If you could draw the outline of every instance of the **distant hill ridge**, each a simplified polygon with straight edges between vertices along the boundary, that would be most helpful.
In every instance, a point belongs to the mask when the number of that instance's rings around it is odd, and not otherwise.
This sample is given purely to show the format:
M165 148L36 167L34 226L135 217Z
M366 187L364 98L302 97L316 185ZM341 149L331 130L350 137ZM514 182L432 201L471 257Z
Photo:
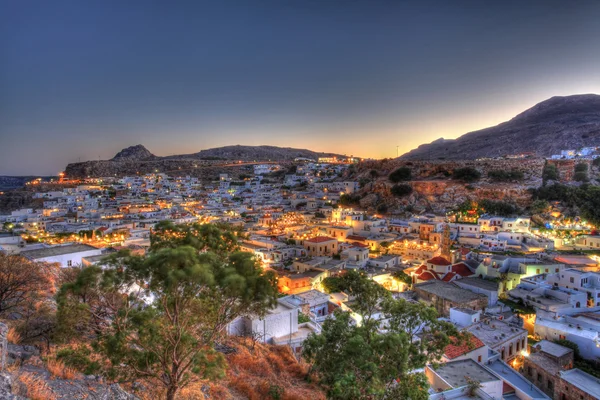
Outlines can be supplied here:
M304 149L270 146L249 146L237 145L206 149L196 153L161 157L155 155L142 145L137 145L128 147L120 151L111 160L96 160L67 164L65 171L67 176L72 178L114 176L134 175L138 173L145 173L157 171L171 171L181 169L189 173L190 167L200 160L262 161L288 161L298 158L306 158L316 160L320 157L346 157L340 154L319 152Z
M439 139L428 144L424 144L399 157L406 160L449 159L472 159L488 157L494 157L531 152L540 157L548 157L563 150L592 146L600 146L600 96L595 94L556 96L537 104L508 121L495 126L468 133L456 139Z

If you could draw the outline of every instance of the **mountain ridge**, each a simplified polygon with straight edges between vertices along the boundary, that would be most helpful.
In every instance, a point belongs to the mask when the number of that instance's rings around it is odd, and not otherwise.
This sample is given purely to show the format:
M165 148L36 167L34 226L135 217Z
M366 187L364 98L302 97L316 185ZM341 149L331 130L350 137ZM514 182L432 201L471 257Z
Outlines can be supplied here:
M498 125L467 133L455 139L438 139L430 143L422 145L400 156L403 160L432 159L471 159L502 156L523 153L533 153L537 156L548 157L567 149L575 149L588 146L600 146L600 95L591 94L567 96L555 96L541 102Z
M337 153L317 152L310 150L287 147L267 146L269 145L255 146L233 145L202 150L195 153L160 157L155 155L142 145L130 146L118 152L111 160L93 160L68 164L65 169L66 177L75 178L134 175L140 173L149 173L159 171L173 171L184 170L189 173L195 169L200 162L206 161L210 162L219 160L228 161L291 161L298 157L316 160L320 157L346 157Z

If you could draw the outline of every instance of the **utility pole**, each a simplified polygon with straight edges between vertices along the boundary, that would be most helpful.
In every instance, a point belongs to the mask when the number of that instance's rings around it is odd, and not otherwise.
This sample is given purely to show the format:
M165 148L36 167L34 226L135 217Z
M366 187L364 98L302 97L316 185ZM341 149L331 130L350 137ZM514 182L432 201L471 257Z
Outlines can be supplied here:
M399 147L397 144L396 148L397 146L397 157L399 157Z

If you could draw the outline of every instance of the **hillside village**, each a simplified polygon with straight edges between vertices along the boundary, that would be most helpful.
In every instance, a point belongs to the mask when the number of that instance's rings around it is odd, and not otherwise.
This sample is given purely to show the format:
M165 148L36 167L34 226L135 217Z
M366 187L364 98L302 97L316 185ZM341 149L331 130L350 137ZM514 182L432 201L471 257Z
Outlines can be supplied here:
M559 184L578 187L583 179L575 179L581 160L586 163L586 180L595 179L597 164L591 154L583 154L576 164L570 154L549 160L529 159L525 162L537 167L525 175L517 170L510 177L489 172L522 160L479 161L468 165L457 164L447 170L417 162L381 165L330 158L321 160L296 160L293 164L253 163L252 172L242 176L221 173L218 180L207 182L198 177L157 172L119 177L71 178L63 175L55 182L28 181L42 207L18 209L1 216L0 253L32 262L55 266L61 270L82 269L103 265L108 257L125 250L144 257L159 234L178 236L177 226L224 224L237 233L239 249L252 255L262 269L276 275L277 303L263 316L241 315L227 324L226 331L231 337L253 338L263 345L284 346L300 361L305 341L322 333L325 323L346 311L351 325L360 326L367 320L377 321L378 330L385 333L388 320L385 308L379 303L366 315L350 290L336 290L336 284L352 273L376 283L392 297L422 307L433 306L439 318L468 336L469 344L448 344L438 362L424 365L430 400L479 398L484 399L600 399L598 363L600 356L600 237L596 228L599 221L583 205L575 216L554 199L532 195L531 189ZM420 208L423 183L470 186L461 196L441 202L437 206ZM514 198L478 195L497 186L506 193L518 186L524 200L516 202ZM24 346L3 343L13 353ZM386 192L373 204L364 199ZM439 194L431 192L427 201L434 203Z

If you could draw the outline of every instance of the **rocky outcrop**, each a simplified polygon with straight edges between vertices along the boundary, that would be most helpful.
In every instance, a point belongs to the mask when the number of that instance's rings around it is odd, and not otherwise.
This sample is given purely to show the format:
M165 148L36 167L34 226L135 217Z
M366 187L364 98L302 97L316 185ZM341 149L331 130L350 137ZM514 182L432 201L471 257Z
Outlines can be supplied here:
M111 161L141 160L149 160L157 157L153 154L142 145L138 143L138 145L128 147L122 150L113 157Z
M533 153L538 156L545 157L560 153L560 150L573 149L589 146L600 146L600 96L593 94L561 97L553 97L536 105L508 121L492 127L468 133L454 140L439 139L431 143L422 145L400 157L405 160L470 159L497 157L525 153Z

